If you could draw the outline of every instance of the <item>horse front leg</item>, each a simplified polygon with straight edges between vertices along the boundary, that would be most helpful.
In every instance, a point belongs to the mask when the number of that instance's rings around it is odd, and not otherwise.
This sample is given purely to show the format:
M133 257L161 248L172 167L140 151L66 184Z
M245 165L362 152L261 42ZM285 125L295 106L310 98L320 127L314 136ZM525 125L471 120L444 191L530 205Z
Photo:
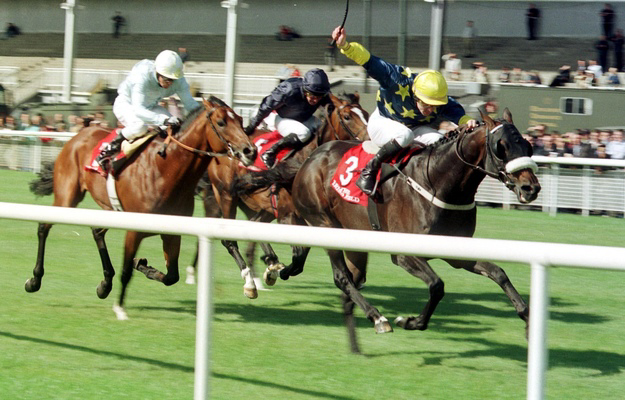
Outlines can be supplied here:
M488 277L499 285L512 303L518 315L526 324L526 335L529 328L529 307L520 295L509 279L509 278L503 269L495 264L490 262L473 262L467 263L460 260L446 260L451 266L458 268L462 268L468 271Z
M33 276L25 282L25 290L30 293L40 290L42 278L44 274L44 262L45 248L47 237L52 226L51 224L39 223L37 232L38 240L38 248L36 264L33 270Z
M98 249L102 265L104 278L98 286L96 291L99 298L104 299L108 297L112 289L112 280L115 274L115 272L112 264L110 258L105 241L105 235L108 229L98 228L92 228L92 233Z
M356 287L360 290L364 284L366 272L366 268L368 257L368 253L347 252L346 250L345 255L347 265L353 280ZM356 333L356 323L353 312L355 304L353 300L348 296L342 292L341 297L343 307L343 311L345 323L348 330L348 337L350 345L350 349L352 353L360 353L360 350Z
M244 295L250 299L254 299L258 297L257 289L254 281L252 272L245 262L239 251L237 242L235 241L222 240L221 242L228 251L229 253L234 259L241 272L241 276L245 281L243 289Z
M357 288L356 284L353 280L352 276L345 261L342 250L326 250L330 258L334 277L334 282L337 287L357 305L364 311L366 317L373 322L376 333L383 333L392 332L393 330L388 321L380 312L367 301ZM347 327L350 336L355 335L355 330L353 325Z
M444 296L444 283L425 260L421 258L412 256L401 256L393 256L393 258L399 266L406 270L412 275L422 279L428 285L429 293L429 299L421 313L418 317L411 316L407 318L399 316L395 319L395 323L399 326L407 330L426 330L430 319L434 312L438 304Z
M181 236L177 235L161 235L166 264L167 274L162 278L162 283L167 286L173 285L179 281L179 268L178 261L180 252Z
M124 305L125 296L127 287L132 277L133 268L145 273L144 270L150 269L155 270L148 266L146 259L134 259L142 239L147 236L147 234L133 231L128 231L126 235L125 241L122 272L121 275L121 288L119 302L112 307L119 321L129 319L125 310ZM146 272L146 276L151 279L156 279L154 275L154 271L150 277Z
M296 276L303 272L305 262L310 251L310 247L292 246L292 261L290 265L280 271L280 278L288 281L289 277Z

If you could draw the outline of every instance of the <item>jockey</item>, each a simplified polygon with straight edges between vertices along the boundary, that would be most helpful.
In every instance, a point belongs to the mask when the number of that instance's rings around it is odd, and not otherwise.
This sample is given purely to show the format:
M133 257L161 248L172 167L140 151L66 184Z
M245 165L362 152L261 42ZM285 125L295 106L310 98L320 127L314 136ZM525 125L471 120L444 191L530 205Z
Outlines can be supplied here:
M374 193L377 174L383 162L389 161L404 147L415 141L428 145L439 140L443 135L429 125L440 117L458 125L466 124L471 128L477 127L477 121L466 114L462 106L455 100L447 95L448 89L446 81L439 71L427 70L417 74L413 73L407 68L387 62L371 54L361 45L354 42L348 44L346 30L338 27L332 32L332 37L343 54L365 68L369 75L378 81L380 86L377 96L377 108L370 116L367 129L371 140L381 148L363 170L356 184L363 192L370 196Z
M132 141L144 136L148 132L147 124L160 125L179 125L181 121L157 103L162 99L177 94L188 113L201 105L192 98L189 85L183 75L183 64L178 54L170 50L163 50L154 61L145 59L135 64L126 79L119 85L118 94L113 106L113 112L124 128L117 130L117 136L111 142L109 147L102 150L96 160L103 168L108 161L121 150L121 144L125 139Z
M250 120L249 124L245 129L246 134L251 135L262 120L275 110L277 113L275 125L282 138L264 153L261 157L266 166L270 169L275 163L276 155L283 149L288 148L297 150L304 146L311 138L313 133L319 128L320 121L313 115L319 106L331 103L329 98L330 88L329 80L325 72L321 69L316 68L306 72L303 78L297 77L287 79L281 83L267 96L263 99L256 115Z

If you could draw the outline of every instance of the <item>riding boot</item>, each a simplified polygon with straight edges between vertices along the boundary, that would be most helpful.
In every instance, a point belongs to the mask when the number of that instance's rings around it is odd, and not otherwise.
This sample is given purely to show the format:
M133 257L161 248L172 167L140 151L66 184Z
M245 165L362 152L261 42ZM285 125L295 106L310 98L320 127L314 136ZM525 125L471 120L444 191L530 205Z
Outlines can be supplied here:
M366 195L371 196L374 192L378 171L380 170L382 163L386 162L393 158L403 147L393 138L391 141L383 145L372 159L368 162L366 166L362 171L360 176L356 183L356 184Z
M121 130L117 130L117 135L109 144L106 148L104 148L96 158L96 162L103 168L101 169L107 170L107 165L115 155L121 151L121 146L125 138L121 133Z
M298 150L305 145L300 141L300 140L296 134L292 133L281 139L270 148L261 155L261 158L265 164L268 168L272 168L276 161L276 157L279 152L284 149L291 149Z

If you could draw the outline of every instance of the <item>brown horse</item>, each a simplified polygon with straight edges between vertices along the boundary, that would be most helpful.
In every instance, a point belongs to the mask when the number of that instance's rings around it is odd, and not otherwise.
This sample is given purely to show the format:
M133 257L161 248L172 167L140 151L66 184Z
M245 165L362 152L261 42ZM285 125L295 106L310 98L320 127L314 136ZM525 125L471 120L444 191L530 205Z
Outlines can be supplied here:
M407 164L381 185L380 193L382 200L376 206L380 229L391 232L461 236L472 237L476 226L476 209L474 199L479 185L486 175L498 178L517 195L519 202L526 203L533 201L541 189L534 172L537 165L531 160L532 149L513 124L511 115L506 108L503 121L494 121L482 112L483 124L471 132L464 125L441 141L427 147L420 153L410 158ZM318 148L299 169L292 183L292 199L299 215L314 226L370 230L372 225L366 207L344 201L329 184L343 155L356 144L349 142L332 142ZM353 316L354 303L363 309L367 318L372 321L378 333L391 332L392 328L387 319L361 295L359 288L366 278L367 253L335 250L327 250L331 261L335 283L342 291L342 301L352 352L358 352ZM422 280L429 286L429 300L419 316L399 317L394 322L406 330L425 330L437 305L444 295L444 283L429 265L426 258L393 254L391 261ZM458 260L444 260L454 267L489 277L501 287L513 304L519 317L529 324L529 309L502 269L493 263Z
M124 211L191 216L194 208L194 189L207 168L211 159L227 155L235 157L246 165L252 164L257 151L243 131L241 117L219 99L212 97L203 101L203 106L191 112L180 128L180 132L168 147L164 156L159 154L163 148L163 141L153 140L130 158L129 163L119 174L116 180L117 195ZM89 164L93 149L109 132L98 127L90 127L82 130L64 146L55 162L53 179L31 183L31 188L37 195L47 195L54 192L54 206L65 207L76 207L88 191L99 206L106 210L112 209L106 186L106 178L97 173L86 171L85 166ZM134 260L135 255L142 239L155 234L128 231L125 240L123 266L121 280L122 285L119 303L114 309L121 320L127 318L123 305L126 288L132 276L133 267L141 271L149 278L170 286L179 280L178 263L181 236L161 234L167 269L166 274L148 266L146 259ZM104 277L97 289L98 298L105 299L112 289L112 279L115 273L105 243L107 229L91 228L100 254ZM46 239L52 224L40 223L38 229L39 244L36 264L32 277L26 283L25 288L27 292L39 291L44 270L44 255Z
M295 210L288 190L277 191L278 204L272 205L271 194L269 189L241 197L234 195L230 189L234 179L244 179L250 172L234 159L212 159L208 169L208 176L223 216L231 219L236 217L237 206L241 208L250 220L256 221L270 222L276 219L281 223L298 223L294 213ZM359 104L359 95L350 93L345 100L330 94L333 103L324 109L325 116L315 138L303 148L293 154L291 158L296 165L300 165L319 145L330 141L352 139L362 141L368 137L366 129L368 114ZM221 241L235 260L245 281L243 294L252 299L257 297L257 289L252 271L248 266L253 267L255 243L250 243L247 252L247 263L241 255L236 241ZM277 272L284 267L269 244L261 243L264 254L261 258L267 266L269 274L265 274L266 284L273 285ZM302 247L293 247L292 265L288 269L301 272L309 249ZM214 204L205 201L207 215L214 211ZM251 136L252 140L266 132L258 130ZM300 224L305 223L299 219Z

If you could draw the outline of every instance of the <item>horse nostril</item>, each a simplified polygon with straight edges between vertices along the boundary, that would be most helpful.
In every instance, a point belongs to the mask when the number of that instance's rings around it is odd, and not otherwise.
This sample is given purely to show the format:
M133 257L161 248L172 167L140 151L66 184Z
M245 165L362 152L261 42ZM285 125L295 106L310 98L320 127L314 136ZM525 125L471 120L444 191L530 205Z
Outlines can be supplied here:
M256 148L254 147L245 147L243 150L244 157L245 156L251 158L254 154L256 150Z

